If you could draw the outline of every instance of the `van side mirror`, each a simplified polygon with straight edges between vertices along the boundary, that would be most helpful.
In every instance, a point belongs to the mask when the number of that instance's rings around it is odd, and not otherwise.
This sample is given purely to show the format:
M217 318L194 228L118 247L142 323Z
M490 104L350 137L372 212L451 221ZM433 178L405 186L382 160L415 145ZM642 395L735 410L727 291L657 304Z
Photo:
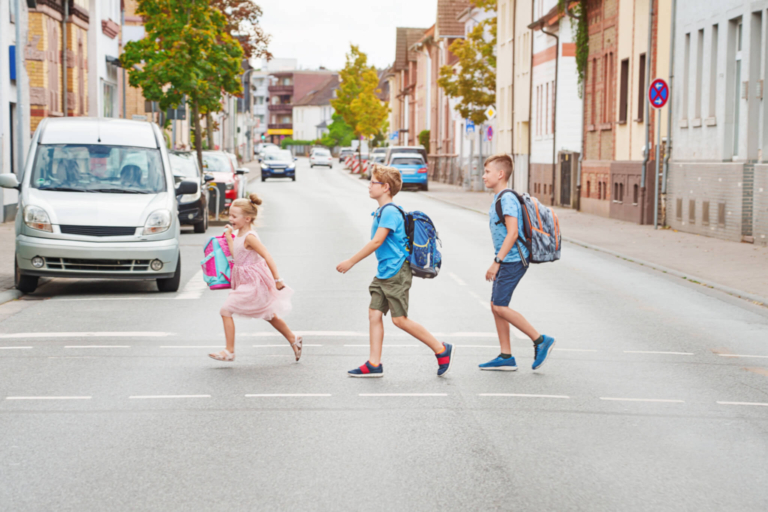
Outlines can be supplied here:
M6 174L0 174L0 187L5 188L20 190L21 186L15 174L11 173Z
M237 168L235 172L236 175L244 175L249 173L250 171L246 168Z
M199 185L197 181L189 180L182 180L176 188L176 195L187 195L196 194L199 190Z

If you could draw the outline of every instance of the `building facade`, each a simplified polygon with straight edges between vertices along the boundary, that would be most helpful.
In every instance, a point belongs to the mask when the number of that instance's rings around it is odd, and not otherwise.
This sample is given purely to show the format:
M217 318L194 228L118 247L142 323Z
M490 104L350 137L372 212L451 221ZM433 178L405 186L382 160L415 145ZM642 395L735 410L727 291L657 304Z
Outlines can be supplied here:
M336 95L339 84L339 77L335 73L319 86L308 93L294 104L293 111L293 121L294 139L312 141L320 138L328 131L327 127L331 124L334 110L330 102Z

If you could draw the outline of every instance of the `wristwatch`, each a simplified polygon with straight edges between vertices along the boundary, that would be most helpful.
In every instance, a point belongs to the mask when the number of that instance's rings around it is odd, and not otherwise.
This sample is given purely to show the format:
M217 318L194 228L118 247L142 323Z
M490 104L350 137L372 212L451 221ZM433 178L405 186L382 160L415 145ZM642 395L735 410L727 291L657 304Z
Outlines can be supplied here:
M494 257L494 262L500 264L503 262L497 257Z

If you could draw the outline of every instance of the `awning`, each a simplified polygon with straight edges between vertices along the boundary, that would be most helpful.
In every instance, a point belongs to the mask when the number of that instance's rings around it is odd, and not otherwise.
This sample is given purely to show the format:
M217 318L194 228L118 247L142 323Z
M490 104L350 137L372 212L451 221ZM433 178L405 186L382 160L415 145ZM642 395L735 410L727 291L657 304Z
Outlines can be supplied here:
M105 57L107 64L113 65L118 67L122 67L120 60L118 58L108 55L105 56Z

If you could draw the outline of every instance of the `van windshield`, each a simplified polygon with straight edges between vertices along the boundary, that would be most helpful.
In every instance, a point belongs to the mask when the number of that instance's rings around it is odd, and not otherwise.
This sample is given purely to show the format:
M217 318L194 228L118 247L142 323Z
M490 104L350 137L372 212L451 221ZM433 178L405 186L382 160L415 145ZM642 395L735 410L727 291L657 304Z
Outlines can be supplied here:
M164 171L159 150L153 149L119 146L67 144L39 146L32 174L30 185L34 188L53 191L152 194L167 191Z

